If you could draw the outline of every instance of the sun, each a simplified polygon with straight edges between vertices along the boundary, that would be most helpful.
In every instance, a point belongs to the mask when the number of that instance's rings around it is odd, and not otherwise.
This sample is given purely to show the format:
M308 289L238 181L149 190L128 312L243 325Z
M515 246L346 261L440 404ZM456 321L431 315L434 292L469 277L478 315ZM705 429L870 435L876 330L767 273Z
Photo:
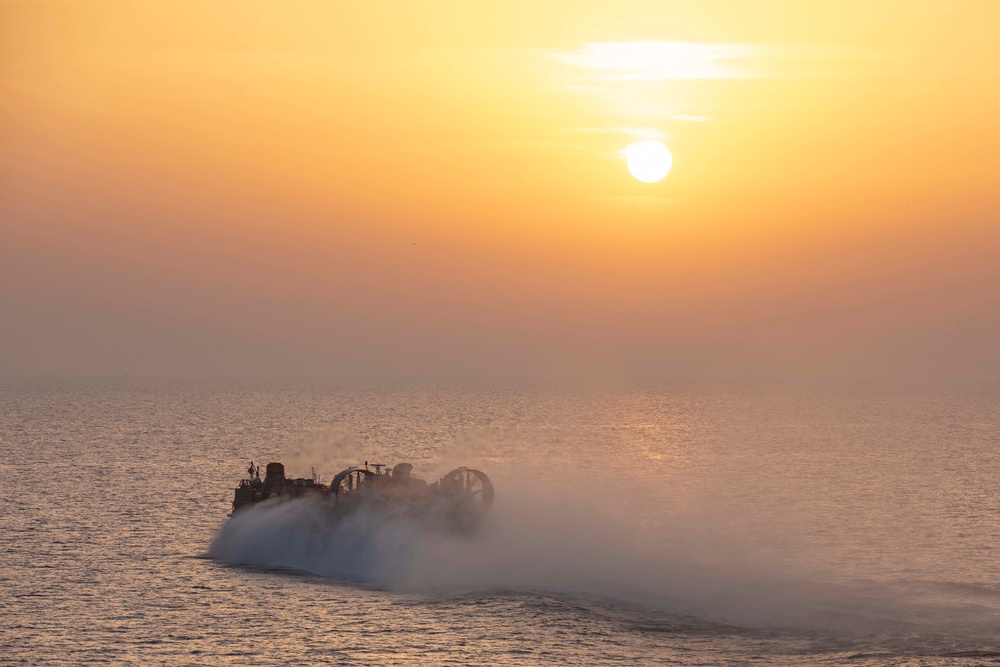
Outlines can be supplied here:
M628 168L631 174L637 179L645 183L655 183L666 177L671 170L673 158L669 150L662 142L654 140L644 140L627 147L624 151Z

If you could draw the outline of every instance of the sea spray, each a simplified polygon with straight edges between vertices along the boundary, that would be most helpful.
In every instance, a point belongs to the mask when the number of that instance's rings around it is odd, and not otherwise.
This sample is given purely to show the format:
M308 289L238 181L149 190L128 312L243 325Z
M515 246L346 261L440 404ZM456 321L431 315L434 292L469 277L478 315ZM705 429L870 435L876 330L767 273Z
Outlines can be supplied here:
M923 615L912 605L871 594L853 594L843 586L785 579L750 559L724 568L690 559L691 548L670 549L670 539L652 543L635 532L635 526L575 500L533 496L523 492L507 499L473 533L453 533L435 522L392 513L363 509L336 519L322 502L304 500L268 502L241 512L224 525L209 551L212 557L228 563L296 570L366 586L405 592L472 592L498 588L639 603L671 612L752 626L822 628L853 632L900 630ZM679 528L672 538L678 545L697 538L689 528Z
M744 626L858 634L910 632L931 627L966 633L989 629L997 614L946 601L924 589L846 578L799 539L799 524L772 514L767 524L753 505L736 511L707 494L694 502L627 470L603 471L595 476L581 467L506 464L490 456L490 451L464 445L448 459L472 459L494 477L498 501L474 531L456 531L443 518L364 507L336 519L322 502L304 500L267 502L237 514L219 531L209 555L223 562L273 568L288 568L374 588L418 594L443 591L458 594L498 589L634 603L671 613Z

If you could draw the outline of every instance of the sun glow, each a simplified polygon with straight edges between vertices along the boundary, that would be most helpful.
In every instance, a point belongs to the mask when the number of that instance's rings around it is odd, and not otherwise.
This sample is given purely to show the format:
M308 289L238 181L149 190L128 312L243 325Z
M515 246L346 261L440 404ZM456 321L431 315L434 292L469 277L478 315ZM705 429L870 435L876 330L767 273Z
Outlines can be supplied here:
M629 171L635 178L645 183L654 183L660 181L668 175L672 167L672 156L668 148L661 142L654 140L644 140L627 147L624 152Z

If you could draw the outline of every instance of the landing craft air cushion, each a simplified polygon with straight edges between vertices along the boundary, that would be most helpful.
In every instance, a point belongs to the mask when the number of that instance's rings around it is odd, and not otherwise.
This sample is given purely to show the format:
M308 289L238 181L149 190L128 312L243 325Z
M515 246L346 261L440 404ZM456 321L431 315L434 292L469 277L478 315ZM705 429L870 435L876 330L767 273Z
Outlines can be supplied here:
M268 463L263 480L251 461L248 478L244 478L235 490L231 516L244 509L269 500L282 499L310 499L322 503L334 517L343 517L351 513L367 511L419 520L423 523L447 529L465 530L475 526L482 510L489 509L494 501L494 486L484 472L466 467L456 468L432 484L411 476L412 465L400 462L390 470L382 463L347 468L336 475L328 486L314 478L286 478L283 464L275 462Z

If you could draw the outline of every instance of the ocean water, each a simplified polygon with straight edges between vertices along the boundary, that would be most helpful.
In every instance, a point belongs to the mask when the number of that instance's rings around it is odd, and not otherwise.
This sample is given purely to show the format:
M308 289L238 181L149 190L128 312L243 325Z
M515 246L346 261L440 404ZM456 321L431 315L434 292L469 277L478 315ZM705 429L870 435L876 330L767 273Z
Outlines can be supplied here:
M1000 403L996 394L837 394L469 384L324 382L160 382L133 380L6 381L0 385L0 472L4 497L0 525L0 664L330 665L730 665L1000 665ZM475 465L490 474L498 495L493 510L474 535L451 535L393 519L363 516L334 525L307 503L269 503L227 520L233 490L251 460L281 460L292 476L323 476L363 461L414 464L414 475L432 480L456 464Z

